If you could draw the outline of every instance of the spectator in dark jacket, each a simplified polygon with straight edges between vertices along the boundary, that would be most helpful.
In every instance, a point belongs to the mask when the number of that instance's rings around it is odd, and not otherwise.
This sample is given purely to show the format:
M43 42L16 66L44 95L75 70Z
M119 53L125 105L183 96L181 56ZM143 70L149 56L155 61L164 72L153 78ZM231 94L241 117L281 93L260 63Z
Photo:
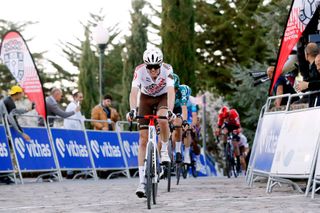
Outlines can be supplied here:
M59 116L63 118L67 118L75 114L75 113L80 111L80 107L79 106L74 110L76 111L65 112L58 104L59 101L60 103L62 96L62 90L58 88L54 88L51 90L51 94L50 96L46 98L46 104L47 116ZM52 126L53 126L54 120L55 119L49 118L49 125ZM40 121L40 125L43 126L44 126L43 119Z

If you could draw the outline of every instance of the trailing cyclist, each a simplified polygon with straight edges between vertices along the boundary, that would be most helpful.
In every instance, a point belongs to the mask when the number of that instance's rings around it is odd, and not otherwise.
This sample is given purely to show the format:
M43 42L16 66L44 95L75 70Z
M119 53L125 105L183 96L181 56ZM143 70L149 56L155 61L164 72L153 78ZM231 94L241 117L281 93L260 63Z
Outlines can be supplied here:
M189 124L187 120L188 118L188 111L187 104L189 100L189 96L191 95L191 89L189 86L185 85L180 85L180 80L178 75L174 73L173 75L174 79L175 97L175 102L173 111L177 116L173 121L173 125L176 127L173 133L173 142L175 146L176 156L176 162L178 163L182 162L181 145L182 145L183 133L182 129L187 130L185 129L189 127ZM185 147L184 154L184 163L190 164L191 163L190 156L190 151L191 137L190 139L188 138L184 143ZM183 125L183 129L178 127L182 127Z
M238 112L234 109L230 109L226 106L223 106L220 110L219 112L217 126L218 126L215 132L216 136L220 135L222 130L222 132L224 137L224 142L226 142L227 138L227 136L230 132L232 135L232 143L234 148L234 152L236 156L237 162L236 168L238 173L240 172L240 153L238 144L240 141L239 133L240 135L241 129L240 118Z
M137 106L138 108L139 114L143 115L152 114L155 107L158 116L167 116L169 120L175 117L172 111L174 106L175 93L174 89L173 70L171 65L164 63L162 51L158 48L152 48L145 51L143 55L143 59L144 63L135 68L130 95L130 107L131 111L127 114L127 120L132 122L132 114L134 119L137 114ZM138 123L139 127L139 149L138 154L139 176L139 185L136 191L136 195L140 198L145 196L145 187L144 164L148 134L148 120L144 119L139 119ZM160 137L161 143L157 143L160 147L161 151L161 162L170 162L170 160L167 147L169 135L169 130L168 121L164 120L159 120L158 122L160 129ZM137 100L139 89L141 93L138 106L138 100Z

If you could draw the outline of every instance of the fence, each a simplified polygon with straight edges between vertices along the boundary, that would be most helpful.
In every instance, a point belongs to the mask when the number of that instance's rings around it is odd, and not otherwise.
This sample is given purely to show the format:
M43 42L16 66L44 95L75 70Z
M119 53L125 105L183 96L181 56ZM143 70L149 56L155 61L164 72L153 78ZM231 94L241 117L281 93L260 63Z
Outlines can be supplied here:
M297 96L310 96L315 92L311 92L303 94L286 95L271 97L267 100L265 107L262 109L256 133L246 179L248 184L252 185L257 177L268 177L266 191L271 193L274 186L281 185L280 183L286 183L291 185L300 192L303 192L295 180L307 180L305 194L307 197L313 179L313 185L312 198L316 189L316 184L319 183L320 171L320 161L316 164L318 156L320 129L320 122L314 122L314 119L320 117L320 107L305 108L301 109L298 105L290 104L290 100ZM288 96L289 100L286 106L277 111L270 107L272 100ZM314 175L315 168L319 168L318 169Z
M63 124L65 119L57 117L48 116L47 122L34 122L36 124L40 123L44 123L44 126L22 126L23 131L30 136L31 140L30 142L25 141L21 135L13 128L9 124L5 117L5 125L0 125L0 173L6 175L14 175L15 181L17 183L15 175L18 172L21 183L24 184L23 173L40 173L36 180L37 181L47 176L62 181L62 172L67 171L80 171L74 178L83 175L89 175L96 179L98 178L97 171L111 171L107 178L109 178L116 174L122 174L130 178L130 169L138 170L138 159L139 133L136 131L125 131L124 127L130 123L123 121L116 122L116 131L102 131L85 128L85 126L89 127L91 122L107 122L88 119L84 120L72 119L66 119L79 124L77 129L66 129ZM204 152L202 152L203 175L208 175L215 174L214 168L207 168L204 156ZM17 119L31 119L35 121L43 119L33 115L19 115ZM16 162L16 169L14 169L12 158ZM11 144L11 152L8 141L8 137ZM11 158L10 152L13 153Z

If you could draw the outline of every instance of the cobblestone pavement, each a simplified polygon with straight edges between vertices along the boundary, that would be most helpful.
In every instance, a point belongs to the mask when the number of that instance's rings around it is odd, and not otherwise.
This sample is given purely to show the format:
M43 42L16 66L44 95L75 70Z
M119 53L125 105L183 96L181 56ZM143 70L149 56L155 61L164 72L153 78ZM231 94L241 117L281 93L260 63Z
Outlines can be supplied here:
M224 177L200 177L195 179L191 178L181 180L181 185L177 186L173 185L170 193L166 192L166 181L160 182L158 193L158 201L157 205L153 205L151 210L147 210L146 199L138 199L134 193L138 182L137 178L129 179L121 178L109 180L101 180L97 181L89 180L65 181L60 183L56 182L52 183L27 183L24 185L0 185L0 212L122 212L191 212L296 212L320 212L320 196L317 194L314 200L295 191L291 187L284 185L280 188L275 188L271 194L265 194L266 182L261 182L255 183L253 188L250 188L246 185L243 177L228 179ZM176 182L174 176L172 181Z

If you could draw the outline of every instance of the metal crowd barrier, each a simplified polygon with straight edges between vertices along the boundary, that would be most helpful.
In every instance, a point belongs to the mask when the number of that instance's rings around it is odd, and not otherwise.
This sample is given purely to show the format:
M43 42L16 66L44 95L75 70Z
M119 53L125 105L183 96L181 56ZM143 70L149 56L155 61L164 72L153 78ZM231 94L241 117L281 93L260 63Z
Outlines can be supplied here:
M58 164L56 153L53 146L48 133L48 129L45 122L43 127L30 127L22 126L23 131L30 136L31 140L30 142L25 141L22 137L14 128L9 126L8 119L5 119L7 130L14 154L16 164L22 185L24 183L22 173L46 172L46 173L39 175L36 180L37 181L47 176L51 177L52 176L61 182L62 178L61 173ZM42 117L33 115L20 115L23 116L33 118L42 119Z
M309 108L307 103L291 104L292 98L299 96L300 97L309 96L313 94L319 93L319 91L301 93L292 95L288 94L277 96L269 97L261 111L255 137L246 180L251 186L256 179L262 177L268 178L266 191L270 193L274 187L283 183L292 185L294 189L302 192L301 187L293 180L298 179L307 179L305 195L308 195L316 165L320 173L320 162L316 163L316 159L319 155L318 151L320 138L320 124L309 125L313 121L315 117L320 117L320 107L316 106ZM281 97L288 97L288 102L286 106L278 108L271 107L271 102ZM314 188L320 177L320 174L316 180L316 174L314 177Z

